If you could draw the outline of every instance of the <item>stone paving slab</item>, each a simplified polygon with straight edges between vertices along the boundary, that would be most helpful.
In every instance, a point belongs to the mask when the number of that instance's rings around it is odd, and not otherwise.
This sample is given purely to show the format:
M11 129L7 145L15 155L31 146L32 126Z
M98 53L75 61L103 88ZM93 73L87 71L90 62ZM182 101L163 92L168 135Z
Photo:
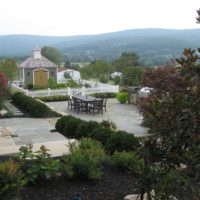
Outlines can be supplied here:
M12 139L12 137L3 137L5 138L0 138L0 157L1 155L5 155L12 154L18 152L18 148L15 143Z
M53 121L50 117L50 119L27 118L26 118L7 118L3 119L0 119L0 126L3 127L11 127L16 130L16 133L17 137L12 137L8 136L6 137L0 138L0 155L5 155L9 154L18 153L20 146L28 144L33 144L33 149L34 151L39 150L40 145L44 145L49 149L52 156L57 156L62 155L67 152L67 146L66 146L70 140L69 140L59 133L57 132L51 132L51 130L55 130L55 125L51 123L49 123L49 121ZM56 117L55 121L58 119Z
M13 140L16 144L16 145L31 144L46 142L55 141L59 141L66 140L66 138L62 135L56 132L52 133L51 132L47 133L42 133L38 132L38 135L34 134L35 135L28 135L24 136L14 137Z

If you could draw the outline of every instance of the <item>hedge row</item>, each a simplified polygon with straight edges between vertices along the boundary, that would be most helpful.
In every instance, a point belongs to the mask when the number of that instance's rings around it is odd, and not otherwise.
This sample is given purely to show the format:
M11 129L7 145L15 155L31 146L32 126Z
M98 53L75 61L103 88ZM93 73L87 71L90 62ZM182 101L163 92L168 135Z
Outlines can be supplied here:
M69 98L69 96L59 95L56 95L52 96L45 96L37 97L35 98L45 102L49 102L60 101L67 101Z
M139 141L135 136L124 131L115 131L109 128L103 127L103 125L102 124L95 121L85 121L74 117L70 115L61 118L57 121L56 126L56 130L65 136L69 138L75 138L77 139L85 137L89 137L98 141L101 142L107 152L108 153L112 154L116 151L120 152L125 151L129 152L130 151L134 151L138 149L139 145Z
M49 102L60 101L68 101L69 97L70 96L59 95L56 95L52 96L45 96L37 97L35 98L45 102ZM97 98L114 98L116 97L116 93L92 93L94 94L90 94L90 96L93 96Z
M25 111L29 113L31 116L36 117L58 117L62 116L61 114L57 113L49 108L49 107L33 98L25 95L24 93L16 92L12 97L13 100L15 104L16 104Z
M89 95L92 96L93 96L97 98L115 98L116 97L116 93L108 92L106 93L94 93Z

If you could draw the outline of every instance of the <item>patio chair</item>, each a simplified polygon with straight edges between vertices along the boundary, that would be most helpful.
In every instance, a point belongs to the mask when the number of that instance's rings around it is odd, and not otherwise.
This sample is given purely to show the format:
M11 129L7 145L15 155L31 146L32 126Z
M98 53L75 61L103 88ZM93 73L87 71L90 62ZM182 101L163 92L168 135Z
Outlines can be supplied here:
M107 98L103 98L103 107L106 112L107 112L106 106L107 102Z
M103 99L101 100L95 100L89 104L88 109L89 113L91 113L92 112L94 116L95 110L98 114L99 113L103 114Z
M74 108L74 113L76 110L77 114L80 112L87 112L87 104L84 102L78 99L74 98L73 97L74 101L74 105L75 103Z
M82 101L78 101L77 104L77 110L76 108L77 112L77 113L82 112L87 112L87 104L86 103Z
M74 99L70 98L69 97L68 104L68 109L70 109L70 111L75 108L75 104Z

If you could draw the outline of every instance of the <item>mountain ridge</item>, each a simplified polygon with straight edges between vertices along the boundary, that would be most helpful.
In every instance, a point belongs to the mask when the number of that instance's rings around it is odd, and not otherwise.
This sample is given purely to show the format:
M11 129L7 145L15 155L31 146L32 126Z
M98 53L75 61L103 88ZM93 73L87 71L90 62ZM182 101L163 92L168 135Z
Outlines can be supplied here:
M149 28L147 29L132 29L100 34L87 35L65 36L44 36L38 35L18 34L4 35L0 36L0 56L29 56L33 48L37 46L41 47L46 46L52 46L58 48L64 56L65 60L76 61L91 61L97 59L104 59L111 61L119 57L122 52L134 52L138 53L142 60L148 65L148 63L153 64L162 63L180 55L184 48L189 47L195 49L199 47L200 41L200 29L171 29Z

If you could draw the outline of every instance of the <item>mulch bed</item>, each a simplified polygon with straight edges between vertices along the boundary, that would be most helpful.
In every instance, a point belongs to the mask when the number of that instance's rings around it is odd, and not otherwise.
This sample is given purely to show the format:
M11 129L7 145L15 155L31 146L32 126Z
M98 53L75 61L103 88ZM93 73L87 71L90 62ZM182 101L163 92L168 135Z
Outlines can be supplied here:
M126 195L135 193L136 191L134 183L135 177L131 174L125 173L114 170L107 166L105 166L103 170L103 174L101 179L97 181L75 180L70 180L64 177L57 180L53 180L39 183L33 186L27 186L20 191L20 196L22 200L74 200L75 195L80 192L81 196L81 200L123 200Z

